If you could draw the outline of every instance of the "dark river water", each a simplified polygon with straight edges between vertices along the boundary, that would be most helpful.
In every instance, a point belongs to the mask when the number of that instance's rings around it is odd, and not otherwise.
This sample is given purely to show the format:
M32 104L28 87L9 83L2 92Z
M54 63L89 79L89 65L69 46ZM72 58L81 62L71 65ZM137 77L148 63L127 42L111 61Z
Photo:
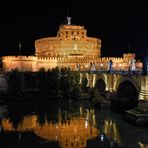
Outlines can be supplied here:
M137 126L132 124L125 121L123 115L120 114L108 109L98 109L94 108L90 101L64 101L56 100L54 101L38 103L13 103L0 106L0 148L59 148L98 148L148 148L148 126Z

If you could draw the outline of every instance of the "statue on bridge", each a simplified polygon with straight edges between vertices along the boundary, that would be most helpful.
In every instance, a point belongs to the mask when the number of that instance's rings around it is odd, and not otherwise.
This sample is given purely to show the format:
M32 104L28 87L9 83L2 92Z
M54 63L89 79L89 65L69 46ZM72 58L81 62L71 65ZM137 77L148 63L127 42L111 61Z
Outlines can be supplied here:
M93 63L92 61L90 64L90 71L95 71L96 70L95 65L94 61Z
M111 60L109 60L108 65L108 70L109 72L112 71L113 61Z
M135 59L131 59L129 62L129 70L132 71L136 70L136 60Z
M80 63L77 63L76 66L77 70L80 71Z

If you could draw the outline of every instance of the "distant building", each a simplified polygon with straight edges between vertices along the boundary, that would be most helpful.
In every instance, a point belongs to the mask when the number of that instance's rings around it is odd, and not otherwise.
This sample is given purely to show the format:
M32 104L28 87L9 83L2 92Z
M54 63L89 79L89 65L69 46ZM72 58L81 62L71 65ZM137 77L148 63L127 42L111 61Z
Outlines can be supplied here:
M2 57L3 67L3 71L10 71L17 68L21 71L37 71L41 68L44 68L46 70L51 69L57 67L61 68L64 67L68 67L72 69L73 70L89 70L93 69L98 70L107 70L108 68L108 63L110 60L113 62L112 66L112 70L128 70L130 65L129 66L129 61L131 61L135 55L136 54L123 54L123 58L115 57L101 57L101 40L97 38L87 36L87 30L82 26L73 25L71 24L71 20L68 16L67 19L67 24L60 25L60 27L56 37L52 37L42 38L35 41L35 56L25 56L21 55L15 56L4 56ZM138 68L138 69L142 69L140 63ZM94 64L89 64L92 63Z

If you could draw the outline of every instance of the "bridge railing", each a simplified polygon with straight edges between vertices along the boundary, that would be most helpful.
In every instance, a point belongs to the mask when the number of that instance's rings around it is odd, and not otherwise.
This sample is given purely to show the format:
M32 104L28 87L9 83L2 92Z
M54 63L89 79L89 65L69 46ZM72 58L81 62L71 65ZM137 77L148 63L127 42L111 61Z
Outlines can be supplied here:
M135 70L131 71L127 70L110 70L112 71L104 70L83 70L85 71L81 70L83 71L80 70L80 72L84 73L88 73L101 74L105 74L103 73L108 74L115 74L128 75L143 75L143 71L141 70Z

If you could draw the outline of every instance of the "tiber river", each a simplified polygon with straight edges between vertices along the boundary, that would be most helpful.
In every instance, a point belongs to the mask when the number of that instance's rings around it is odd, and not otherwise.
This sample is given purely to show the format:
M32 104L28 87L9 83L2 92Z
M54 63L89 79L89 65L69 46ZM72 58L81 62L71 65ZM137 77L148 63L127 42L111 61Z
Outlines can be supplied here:
M1 111L0 120L0 148L59 148L57 147L64 148L148 148L148 126L137 126L132 124L125 121L122 115L118 113L112 111L108 109L98 109L94 108L92 104L88 101L56 101L47 102L41 103L26 103L10 104L4 107L3 111Z

